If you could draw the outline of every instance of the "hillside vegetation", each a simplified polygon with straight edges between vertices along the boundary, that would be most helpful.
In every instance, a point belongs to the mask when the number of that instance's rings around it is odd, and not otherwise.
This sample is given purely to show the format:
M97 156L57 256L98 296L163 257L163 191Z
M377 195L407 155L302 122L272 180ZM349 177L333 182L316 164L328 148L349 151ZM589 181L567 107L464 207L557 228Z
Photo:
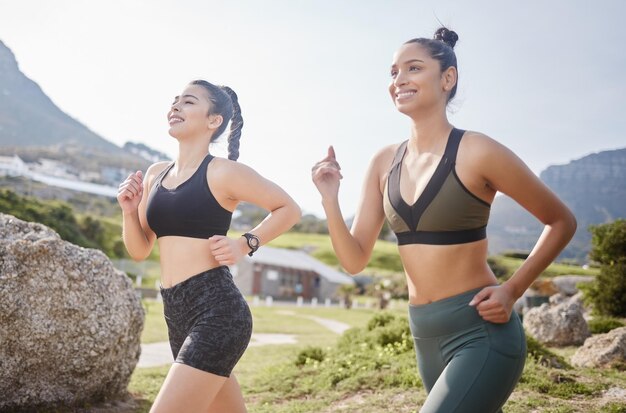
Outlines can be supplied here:
M8 189L0 189L0 212L12 215L23 220L41 223L53 229L65 240L84 247L101 249L110 258L128 258L121 237L121 217L114 200L104 200L98 197L86 196L69 197L64 201L50 199L46 200L18 194ZM328 235L296 232L287 232L269 243L272 247L303 250L328 265L339 268L339 264ZM395 277L399 280L404 279L402 265L395 243L378 239L368 265L362 273L369 275ZM506 280L524 260L507 256L495 256L490 258L490 263L495 270L494 265L498 267L497 276ZM541 276L548 277L566 274L575 274L592 275L597 274L597 269L584 269L579 266L554 263ZM158 251L156 247L148 260L158 261ZM230 231L229 236L238 237L242 231ZM153 280L146 279L146 285L154 285ZM149 277L158 278L158 272L149 274Z

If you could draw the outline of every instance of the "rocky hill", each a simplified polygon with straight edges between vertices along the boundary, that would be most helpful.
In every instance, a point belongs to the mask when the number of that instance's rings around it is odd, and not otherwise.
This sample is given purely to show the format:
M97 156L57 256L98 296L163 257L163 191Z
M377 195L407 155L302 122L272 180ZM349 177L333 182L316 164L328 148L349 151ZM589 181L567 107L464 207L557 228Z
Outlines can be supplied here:
M5 44L0 41L0 154L7 155L16 154L26 161L31 162L44 158L61 161L79 170L99 172L103 167L120 168L131 170L144 169L149 165L150 161L118 146L98 135L60 109L42 90L40 86L21 72L14 54Z
M589 225L610 222L618 218L626 218L626 148L595 153L563 165L550 166L540 174L540 178L571 208L578 221L578 228L573 240L568 246L562 257L584 260L590 248L591 235L588 231ZM531 215L506 196L499 196L493 204L491 218L488 230L490 242L490 251L496 253L511 249L522 250L530 250L542 230L542 225Z

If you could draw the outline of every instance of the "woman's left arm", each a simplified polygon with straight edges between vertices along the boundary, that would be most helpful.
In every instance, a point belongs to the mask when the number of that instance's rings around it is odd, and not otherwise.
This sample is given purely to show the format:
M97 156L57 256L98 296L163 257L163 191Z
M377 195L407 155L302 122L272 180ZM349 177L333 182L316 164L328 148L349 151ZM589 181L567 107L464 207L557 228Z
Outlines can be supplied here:
M575 217L566 205L509 149L484 135L479 143L480 147L478 151L483 178L491 189L508 195L545 225L542 233L528 257L509 279L497 288L486 288L479 292L470 304L475 305L484 319L495 322L504 322L508 321L514 303L540 274L558 255L572 238L577 226ZM494 290L500 290L496 295Z
M296 203L284 190L274 183L264 178L251 168L241 163L221 159L219 167L212 168L210 185L213 192L226 197L231 202L237 203L242 201L250 203L270 211L269 215L258 225L248 232L258 237L261 245L265 244L287 231L300 220L301 214L300 208ZM221 265L232 265L250 251L246 240L243 236L235 239L217 235L209 238L212 254Z

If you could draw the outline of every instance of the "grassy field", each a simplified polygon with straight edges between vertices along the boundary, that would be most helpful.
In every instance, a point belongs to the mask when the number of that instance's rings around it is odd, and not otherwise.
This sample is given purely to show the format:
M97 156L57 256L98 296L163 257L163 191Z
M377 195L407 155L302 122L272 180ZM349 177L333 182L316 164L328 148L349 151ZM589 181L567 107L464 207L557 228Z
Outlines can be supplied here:
M244 355L235 370L251 413L361 412L416 412L427 396L418 375L411 341L405 337L402 345L394 347L375 347L363 352L361 348L340 347L343 338L307 317L312 316L340 321L361 330L378 311L364 307L364 303L374 303L373 298L357 297L361 308L350 310L320 307L315 308L276 305L272 307L252 307L255 333L275 333L292 334L297 337L297 344L250 347ZM592 412L615 413L626 413L626 404L603 398L603 392L611 387L626 388L626 374L613 370L574 369L562 370L545 367L529 356L523 378L504 409L508 413L551 412L556 413ZM137 412L147 412L168 370L168 366L152 368L137 368L133 374L129 388L137 406ZM288 233L269 243L273 247L305 249L328 265L337 266L328 235ZM365 272L378 275L398 275L401 270L397 247L392 243L378 240L371 262ZM167 335L161 302L144 300L146 320L142 338L143 343L166 341ZM301 352L314 345L327 355L329 361L298 367L295 362ZM576 266L554 264L542 275L548 277L564 274L596 274L597 270L586 270ZM511 274L523 261L519 259L499 256L495 260ZM406 316L406 302L395 301L391 313L397 316ZM553 349L556 353L569 358L575 349ZM150 273L144 284L153 285L159 274ZM240 235L231 231L230 236Z
M298 344L260 346L248 349L235 370L250 413L364 412L417 412L426 395L418 376L412 347L406 347L411 340L403 337L404 345L376 346L366 349L356 343L362 339L368 321L378 312L374 309L364 308L350 310L320 307L316 308L275 305L271 307L252 307L255 333L284 333L297 335ZM505 413L527 413L536 412L569 413L579 412L626 413L626 401L619 401L603 397L604 392L612 387L626 389L626 374L617 370L585 369L556 369L544 366L529 356L522 379L505 407ZM139 412L147 412L168 370L168 366L152 368L139 368L134 371L129 388ZM145 300L146 324L142 337L143 343L166 340L165 324L162 319L162 305L158 302ZM313 316L341 321L360 330L349 330L343 338L308 318ZM312 362L299 367L294 364L299 353L311 346L319 347L326 355L325 361L320 363ZM397 317L405 316L407 307L396 303L390 313ZM550 349L568 360L576 348Z
M313 308L277 305L272 307L251 307L254 321L254 333L272 333L295 334L298 338L298 344L271 346L250 347L246 352L235 369L236 374L244 392L254 387L260 377L267 369L295 358L299 351L309 345L330 347L336 342L338 335L305 317L311 315L343 322L354 327L364 326L376 310L370 309L347 310L336 308ZM129 390L139 405L137 412L147 412L159 389L170 366L149 368L137 368L131 378ZM167 332L163 314L163 306L161 302L150 300L143 300L146 317L141 343L149 343L167 340ZM251 404L249 412L255 412ZM398 308L399 313L404 312Z
M598 268L582 268L581 266L556 263L552 263L540 276L549 278L561 275L596 275L600 272ZM505 267L511 275L522 263L524 259L521 259L503 256L494 256L493 259L499 264Z

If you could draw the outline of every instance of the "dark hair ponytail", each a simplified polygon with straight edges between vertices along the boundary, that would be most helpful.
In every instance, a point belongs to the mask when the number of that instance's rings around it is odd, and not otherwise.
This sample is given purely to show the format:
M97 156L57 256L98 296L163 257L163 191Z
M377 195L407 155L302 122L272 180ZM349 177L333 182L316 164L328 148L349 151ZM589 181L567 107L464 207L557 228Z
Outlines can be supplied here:
M452 89L448 98L448 102L453 99L456 94L458 82L458 71L456 55L453 49L459 38L457 33L445 27L440 27L434 34L433 39L423 38L417 38L409 40L404 44L415 43L422 45L428 51L431 57L439 61L442 72L451 67L457 68L457 82Z
M232 114L230 132L228 139L228 158L236 161L239 156L239 151L241 132L243 125L243 121L237 95L230 87L226 86L220 86L228 95L231 101L233 110Z
M239 158L239 151L241 132L243 125L243 121L237 95L232 89L226 86L217 86L204 80L195 80L189 84L202 86L207 90L212 106L211 110L208 114L217 114L223 117L222 123L215 132L211 141L216 139L223 134L229 121L231 122L230 133L228 139L228 159L235 161Z

